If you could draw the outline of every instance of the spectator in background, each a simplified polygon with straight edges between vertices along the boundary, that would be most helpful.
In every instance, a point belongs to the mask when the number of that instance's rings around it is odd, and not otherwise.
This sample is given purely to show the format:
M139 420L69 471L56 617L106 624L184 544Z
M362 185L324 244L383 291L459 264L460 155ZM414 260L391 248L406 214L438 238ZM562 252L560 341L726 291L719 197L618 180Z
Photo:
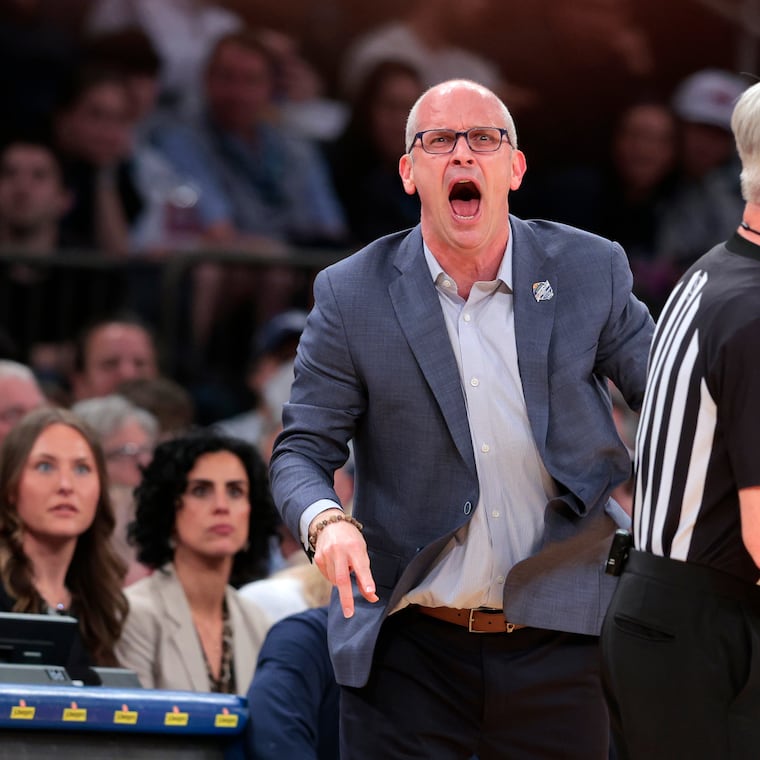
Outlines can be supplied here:
M247 756L250 760L281 760L288 758L303 760L339 760L338 727L339 690L331 664L327 643L327 607L321 606L286 618L271 627L260 651L256 671L247 694L250 708L250 718L246 726Z
M157 349L152 335L146 326L132 316L125 315L95 321L84 329L76 339L71 380L72 393L75 400L107 395L114 392L121 382L135 378L155 378L159 376Z
M352 240L359 244L365 244L383 235L413 226L418 222L420 210L417 194L410 195L405 192L398 173L398 162L404 151L403 134L406 117L423 88L419 71L409 64L394 60L384 60L377 63L362 80L351 105L351 118L345 130L337 141L327 149L336 190L346 213Z
M186 433L193 427L195 420L195 405L191 394L179 383L169 378L161 376L152 378L138 377L123 381L117 387L117 392L128 399L134 404L150 412L158 422L158 440L163 441Z
M129 96L123 74L93 66L82 66L72 76L63 90L53 116L53 126L55 143L63 158L66 181L74 193L73 207L62 222L67 234L82 248L98 250L108 254L121 255L129 252L129 229L142 211L143 205L130 170L129 161L133 128Z
M494 0L470 0L466 3L452 3L448 0L412 0L403 16L371 30L357 39L349 46L341 65L341 80L344 96L350 100L356 96L371 71L382 61L393 60L407 63L420 73L425 88L452 78L461 78L473 80L491 89L509 101L517 111L534 103L535 93L505 81L498 65L475 52L458 46L456 39L463 29L475 29L491 20L491 11L497 7Z
M675 115L667 104L658 100L642 99L629 104L622 112L611 135L607 159L601 164L587 163L566 168L555 168L523 187L515 202L521 213L562 222L591 231L618 242L625 250L634 273L634 292L653 310L659 309L671 286L673 268L659 256L658 244L663 214L674 193L676 160L678 153L677 132Z
M142 202L142 209L129 227L129 246L132 253L159 255L197 243L197 229L193 229L192 214L193 188L187 184L166 158L151 143L152 132L163 118L157 106L159 87L160 59L147 34L138 27L126 27L109 32L102 32L88 39L83 53L89 64L105 70L118 72L123 77L129 100L129 117L132 127L132 140L127 160L130 175Z
M24 613L64 612L78 618L82 644L72 652L71 677L82 677L81 668L88 665L115 666L114 646L120 634L127 607L121 588L124 566L112 549L111 538L114 522L107 486L107 476L102 449L88 427L69 411L57 408L42 408L31 412L6 435L0 453L0 609Z
M269 624L265 614L250 601L240 598L230 584L266 574L269 542L276 522L265 466L253 447L243 442L204 431L163 442L158 445L136 492L137 512L132 534L138 548L138 559L156 572L127 588L130 609L117 650L122 665L136 672L144 687L245 694L253 676L256 657Z
M198 188L197 213L206 244L273 252L289 245L316 246L345 244L347 234L343 212L335 195L326 164L315 147L296 134L271 121L275 104L275 62L269 50L252 29L222 36L211 53L204 80L206 107L203 115L192 122L165 126L156 133L157 145L181 173ZM291 305L293 294L306 284L291 268L273 267L252 273L246 268L220 268L212 263L195 268L194 306L191 318L193 339L202 355L208 346L214 325L228 317L241 304L255 303L256 319L265 319Z
M658 260L658 240L664 210L673 197L678 146L675 116L666 104L655 101L636 102L624 110L616 125L612 138L611 153L611 170L601 196L599 224L590 229L621 244L628 255L634 276L634 291L654 312L658 312L667 294L663 289L669 281L668 267L662 272Z
M17 258L2 265L0 305L1 320L17 348L19 357L36 367L34 355L44 347L62 341L67 337L66 325L83 318L84 298L72 304L66 289L47 265L71 242L60 224L72 205L72 195L64 183L61 161L47 136L38 130L12 135L0 150L0 250ZM66 320L59 318L65 312Z
M345 229L342 211L335 197L325 165L314 147L294 134L289 134L271 122L275 101L275 62L268 48L251 29L223 36L213 48L203 81L206 100L205 113L192 123L177 123L158 132L156 138L161 149L182 172L194 180L200 189L199 208L202 224L213 240L228 243L240 242L248 236L295 244L335 244L344 241Z
M673 94L672 103L680 122L680 143L679 182L675 196L665 208L658 244L663 259L673 265L674 273L669 286L706 250L727 238L741 218L743 207L739 179L740 168L730 124L733 105L746 87L746 81L731 72L717 69L705 69L693 73L680 83Z
M135 548L128 541L128 527L135 515L133 492L142 480L142 469L149 464L158 437L158 422L150 412L136 406L122 396L113 394L79 401L71 407L72 411L89 425L96 434L104 451L109 483L109 489L115 517L115 527L112 540L116 551L127 566L124 582L125 587L149 574L149 569L137 561Z
M213 0L94 0L87 22L88 31L94 35L137 26L147 35L161 60L160 83L160 106L184 117L197 114L200 107L204 66L211 49L221 36L242 28L243 22L239 15Z
M215 423L215 427L225 434L243 439L256 446L266 459L266 442L281 425L282 404L287 400L293 376L292 364L295 357L299 339L306 322L307 312L300 310L289 310L277 315L260 327L254 338L249 365L246 375L247 386L252 396L252 409L234 417Z
M258 31L258 37L269 50L275 65L275 96L277 116L283 125L293 129L303 137L314 141L329 142L337 138L347 121L348 109L344 102L329 98L325 94L326 86L320 74L304 57L297 40L291 35L277 29L263 28Z
M10 138L0 150L0 248L11 252L34 256L51 256L66 242L61 233L61 220L71 208L72 194L65 186L60 159L49 140L31 133Z
M32 370L26 365L10 360L0 360L0 444L4 440L11 429L29 412L46 404L46 398Z

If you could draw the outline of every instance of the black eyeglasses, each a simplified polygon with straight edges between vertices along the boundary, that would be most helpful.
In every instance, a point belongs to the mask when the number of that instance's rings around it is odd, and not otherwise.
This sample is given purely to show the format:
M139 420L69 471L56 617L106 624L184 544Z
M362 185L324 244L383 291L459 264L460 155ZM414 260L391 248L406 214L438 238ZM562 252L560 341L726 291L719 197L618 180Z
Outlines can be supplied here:
M411 147L413 147L418 139L424 151L433 154L443 154L453 152L459 138L464 137L467 144L472 152L495 152L500 148L504 137L511 146L507 129L492 127L474 127L464 131L458 131L447 129L435 129L427 130L416 133Z

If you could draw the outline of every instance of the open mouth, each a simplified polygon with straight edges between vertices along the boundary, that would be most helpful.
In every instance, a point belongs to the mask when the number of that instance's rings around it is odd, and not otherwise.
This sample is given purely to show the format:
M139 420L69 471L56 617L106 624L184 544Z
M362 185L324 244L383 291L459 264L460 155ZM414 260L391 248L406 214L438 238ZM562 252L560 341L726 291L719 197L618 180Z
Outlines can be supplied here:
M452 188L449 197L450 204L455 214L459 217L468 219L472 218L476 215L479 208L481 195L479 190L474 183L468 180L463 180L455 184Z

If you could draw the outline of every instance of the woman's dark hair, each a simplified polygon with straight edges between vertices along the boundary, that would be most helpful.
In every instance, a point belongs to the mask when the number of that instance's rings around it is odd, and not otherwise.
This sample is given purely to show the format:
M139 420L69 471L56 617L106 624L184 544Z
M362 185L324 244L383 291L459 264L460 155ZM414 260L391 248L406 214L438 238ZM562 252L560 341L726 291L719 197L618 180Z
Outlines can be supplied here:
M136 516L129 529L130 541L138 547L137 559L154 570L171 561L174 553L171 541L173 535L177 510L188 483L188 475L200 457L209 453L227 451L236 456L244 466L249 482L250 515L247 546L234 556L230 582L234 586L265 577L268 573L270 539L275 536L279 520L271 497L267 468L257 450L247 442L208 430L198 430L180 437L168 440L157 446L150 464L144 469L141 483L135 490Z
M415 80L419 84L420 92L424 89L422 77L419 70L410 63L399 59L388 58L380 61L367 73L351 102L351 116L346 129L349 134L363 136L366 141L371 131L373 106L388 81L400 76Z
M121 589L126 567L112 547L112 537L115 521L109 495L107 473L104 456L97 437L85 423L67 409L45 407L30 412L8 433L0 449L0 575L6 591L14 601L14 611L25 613L43 613L47 605L33 584L33 567L23 548L24 527L16 508L16 498L23 471L33 446L44 430L55 424L65 425L79 432L88 444L95 462L100 488L99 496L93 523L77 540L76 546L66 577L66 584L72 595L71 614L78 618L83 643L95 665L114 666L118 664L114 654L114 646L119 637L128 606Z

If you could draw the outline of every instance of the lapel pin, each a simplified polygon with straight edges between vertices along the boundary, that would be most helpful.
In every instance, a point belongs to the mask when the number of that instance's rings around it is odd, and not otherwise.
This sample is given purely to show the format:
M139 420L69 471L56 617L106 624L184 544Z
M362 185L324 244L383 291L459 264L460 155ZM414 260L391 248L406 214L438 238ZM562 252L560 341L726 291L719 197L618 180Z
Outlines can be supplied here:
M533 283L532 288L534 298L538 302L550 300L554 295L553 290L548 280Z

